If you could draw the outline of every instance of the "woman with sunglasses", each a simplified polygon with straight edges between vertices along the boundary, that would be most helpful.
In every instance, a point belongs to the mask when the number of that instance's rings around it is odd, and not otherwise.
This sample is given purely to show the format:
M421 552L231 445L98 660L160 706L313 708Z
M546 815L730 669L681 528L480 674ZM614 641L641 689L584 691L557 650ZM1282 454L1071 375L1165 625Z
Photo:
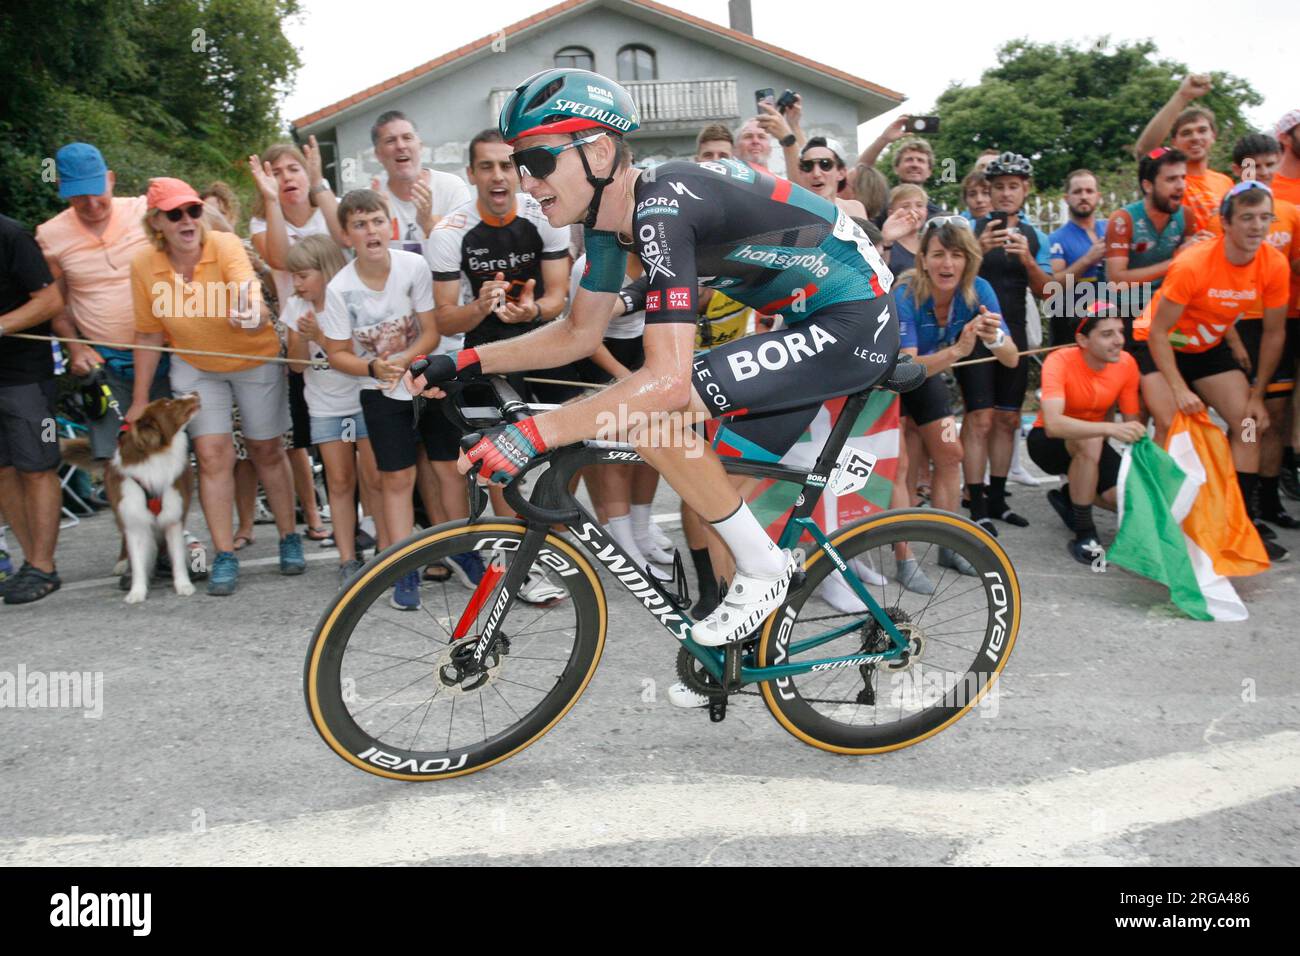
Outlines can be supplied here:
M961 443L952 439L957 433L942 374L960 360L992 357L1003 366L1014 367L1020 358L991 285L978 275L982 257L969 222L959 214L931 219L923 229L914 268L901 277L894 291L900 326L900 350L914 354L930 375L923 387L902 395L903 411L919 431L926 454L933 463L932 500L934 507L956 513L959 503L961 466L964 455ZM991 408L966 413L965 428L991 427ZM942 555L940 561L959 561L958 555ZM983 462L976 463L982 475Z
M192 187L179 179L159 178L150 181L144 226L154 246L132 260L131 276L137 345L162 345L165 340L177 348L233 354L231 358L220 355L173 354L170 375L173 394L198 394L202 407L188 427L199 464L200 501L216 553L209 577L208 594L231 595L238 584L238 561L233 552L234 448L230 438L232 405L240 409L248 452L264 488L280 534L280 573L297 575L306 569L301 540L295 532L291 476L281 437L289 425L285 376L277 364L260 360L279 356L280 342L262 305L261 290L238 236L204 228L204 205ZM136 350L136 387L126 421L135 422L149 401L147 387L161 354L150 350Z

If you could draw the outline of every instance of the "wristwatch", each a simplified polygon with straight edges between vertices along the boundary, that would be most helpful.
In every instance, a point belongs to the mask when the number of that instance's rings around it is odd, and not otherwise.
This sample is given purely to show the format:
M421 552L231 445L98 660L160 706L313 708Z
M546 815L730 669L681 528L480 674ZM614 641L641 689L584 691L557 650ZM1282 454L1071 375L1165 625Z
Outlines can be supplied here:
M797 139L794 133L792 132L779 140L779 144L783 147L788 147L792 146L796 143Z
M996 336L993 342L987 346L992 350L997 349L1002 345L1006 338L1005 334L1001 328L999 328Z

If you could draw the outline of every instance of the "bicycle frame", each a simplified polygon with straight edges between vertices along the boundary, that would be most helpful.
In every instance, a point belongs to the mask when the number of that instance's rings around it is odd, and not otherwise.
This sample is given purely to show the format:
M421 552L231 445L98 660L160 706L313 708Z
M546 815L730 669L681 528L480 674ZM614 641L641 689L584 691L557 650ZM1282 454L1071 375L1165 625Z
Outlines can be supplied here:
M643 572L567 489L579 468L602 463L634 464L643 461L637 452L586 441L536 461L528 470L546 462L551 465L538 479L530 499L523 499L517 480L506 487L507 502L527 520L527 529L476 646L474 656L479 664L495 642L497 631L535 559L552 524L563 523L595 561L606 568L721 684L726 648L700 646L690 638L691 621L654 577ZM726 457L723 464L730 473L777 479L802 485L801 492L779 538L779 547L794 548L806 532L825 552L874 619L888 635L892 646L882 653L858 654L761 667L755 666L754 651L743 656L740 675L742 684L775 680L819 670L878 663L899 658L910 645L864 584L850 568L812 517L852 427L870 396L869 390L849 395L812 470ZM802 653L860 628L866 617L790 645L784 657ZM794 626L790 616L781 622L782 630Z

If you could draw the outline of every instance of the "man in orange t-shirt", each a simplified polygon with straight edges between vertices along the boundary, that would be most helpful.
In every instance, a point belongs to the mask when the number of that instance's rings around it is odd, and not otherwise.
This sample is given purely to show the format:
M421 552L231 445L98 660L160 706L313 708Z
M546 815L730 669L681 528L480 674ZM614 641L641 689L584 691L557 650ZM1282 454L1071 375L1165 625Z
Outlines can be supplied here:
M1294 450L1285 447L1291 424L1291 402L1300 350L1300 208L1274 195L1274 218L1266 241L1284 255L1290 266L1291 293L1283 352L1277 370L1265 388L1266 408L1270 421L1269 426L1260 436L1260 517L1271 523L1289 529L1300 528L1300 522L1282 510L1279 487L1285 467L1295 476ZM1271 188L1282 157L1281 147L1276 139L1265 134L1253 133L1242 137L1234 147L1234 172L1243 180L1252 178ZM1262 310L1252 309L1225 337L1240 365L1250 374L1259 362Z
M1230 189L1221 207L1223 236L1197 245L1177 258L1157 295L1134 326L1135 352L1142 374L1142 396L1156 423L1157 442L1163 444L1176 410L1192 415L1210 406L1227 422L1231 451L1248 512L1255 518L1260 449L1255 433L1269 427L1264 394L1283 352L1290 271L1286 258L1265 241L1273 221L1272 191L1257 181L1246 181ZM1223 338L1235 321L1258 310L1261 314L1261 339L1255 385L1250 384ZM1270 539L1275 532L1256 521L1271 560L1282 560L1288 552Z
M1217 139L1217 124L1213 111L1206 107L1191 105L1192 101L1208 93L1211 87L1210 76L1193 74L1184 78L1176 92L1149 123L1139 138L1135 154L1142 156L1162 144L1167 135L1171 137L1171 145L1184 153L1188 159L1183 205L1193 223L1189 223L1193 232L1220 233L1219 206L1224 196L1233 184L1231 178L1208 167L1209 154Z
M1101 550L1091 512L1095 502L1112 511L1116 506L1116 488L1121 459L1106 439L1133 442L1147 434L1139 420L1139 375L1135 358L1125 350L1124 323L1112 306L1103 304L1100 308L1109 314L1086 315L1076 328L1076 346L1053 351L1043 364L1041 380L1041 411L1025 443L1031 459L1048 474L1068 475L1068 484L1048 492L1047 499L1076 537L1069 545L1070 554L1081 563L1092 565ZM1124 422L1111 421L1110 412L1117 403Z
M1287 112L1278 122L1275 127L1275 135L1282 149L1282 160L1273 182L1272 187L1276 198L1283 199L1300 206L1300 109L1295 109Z

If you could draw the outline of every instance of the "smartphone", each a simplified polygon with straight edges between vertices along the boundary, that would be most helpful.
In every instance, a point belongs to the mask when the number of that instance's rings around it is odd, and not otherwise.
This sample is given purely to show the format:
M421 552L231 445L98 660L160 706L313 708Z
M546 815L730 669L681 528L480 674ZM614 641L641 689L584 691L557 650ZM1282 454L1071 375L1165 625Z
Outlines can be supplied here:
M989 229L1006 229L1010 214L1007 211L995 210L989 213L990 222Z
M907 128L909 132L921 134L937 134L939 131L939 117L935 116L914 116L908 118Z
M760 89L755 91L756 104L760 104L764 103L775 108L776 97L774 89L770 88Z
M776 106L779 112L783 114L791 107L795 104L795 98L798 94L794 90L786 89L776 101Z

